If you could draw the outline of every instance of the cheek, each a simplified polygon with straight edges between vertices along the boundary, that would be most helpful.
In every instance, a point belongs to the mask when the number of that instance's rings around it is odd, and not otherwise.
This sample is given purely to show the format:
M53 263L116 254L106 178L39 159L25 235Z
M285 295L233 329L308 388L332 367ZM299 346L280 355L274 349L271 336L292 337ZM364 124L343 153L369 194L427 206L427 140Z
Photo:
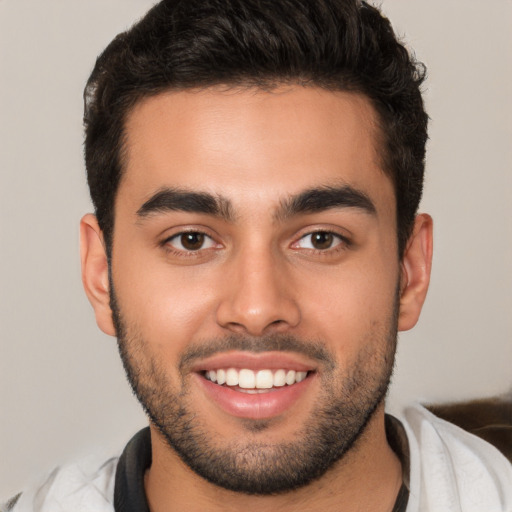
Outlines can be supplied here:
M302 303L303 326L308 332L330 344L336 352L342 353L342 358L353 358L363 346L379 341L387 333L394 318L394 310L397 281L397 270L388 266L386 271L382 271L381 265L377 262L370 266L358 263L338 267L327 273L323 272L302 282L303 297Z
M196 266L177 269L165 264L151 267L147 265L129 265L120 261L114 272L114 283L120 309L124 317L129 319L130 328L139 332L154 351L161 354L180 353L188 343L206 331L211 336L211 321L213 317L215 296L215 279L210 275L208 279ZM125 278L134 274L133 268L137 268L136 279Z

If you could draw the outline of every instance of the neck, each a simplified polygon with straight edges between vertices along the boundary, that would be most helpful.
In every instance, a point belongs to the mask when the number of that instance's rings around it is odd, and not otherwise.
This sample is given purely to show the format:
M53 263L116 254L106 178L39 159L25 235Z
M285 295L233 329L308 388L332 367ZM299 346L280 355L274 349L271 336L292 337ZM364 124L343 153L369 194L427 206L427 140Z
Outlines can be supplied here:
M377 512L391 512L402 481L402 472L399 459L391 449L386 439L384 421L384 409L383 404L373 416L363 433L348 453L319 479L302 488L283 494L267 496L248 495L226 490L208 482L191 471L170 448L155 428L151 427L153 463L146 474L145 483L146 493L151 511L156 512L185 510L192 512L207 510L214 512L242 510L264 512L278 510L285 512L319 511L326 512L334 511L355 512L370 510Z

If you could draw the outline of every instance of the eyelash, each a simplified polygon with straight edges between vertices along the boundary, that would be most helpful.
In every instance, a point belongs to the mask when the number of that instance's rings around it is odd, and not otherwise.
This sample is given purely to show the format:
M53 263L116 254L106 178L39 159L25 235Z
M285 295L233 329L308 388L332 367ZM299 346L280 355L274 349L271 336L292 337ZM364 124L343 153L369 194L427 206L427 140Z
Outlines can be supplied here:
M319 229L305 233L295 242L291 245L298 245L302 241L308 237L314 236L315 234L319 234L330 235L339 242L334 245L325 249L318 249L313 247L309 248L302 248L316 255L327 256L343 251L351 247L352 243L351 240L337 232L329 229Z
M174 247L169 243L173 240L178 239L183 236L189 234L197 235L201 235L211 240L215 246L215 241L212 236L205 232L199 229L192 229L188 230L181 231L163 240L160 244L168 254L175 256L184 257L200 257L204 250L212 249L208 248L205 249L202 247L196 250L192 250L180 249Z
M331 235L339 241L334 246L323 249L319 249L312 247L303 247L303 249L315 255L328 256L345 250L351 247L352 243L351 240L337 232L327 229L320 229L302 234L296 241L291 244L291 247L299 249L298 244L307 238L318 234ZM210 240L214 246L216 243L214 238L204 231L197 229L192 229L179 232L163 240L160 244L168 254L181 257L199 257L204 254L205 250L215 249L215 247L200 248L195 250L180 249L172 246L170 242L187 234L200 235Z

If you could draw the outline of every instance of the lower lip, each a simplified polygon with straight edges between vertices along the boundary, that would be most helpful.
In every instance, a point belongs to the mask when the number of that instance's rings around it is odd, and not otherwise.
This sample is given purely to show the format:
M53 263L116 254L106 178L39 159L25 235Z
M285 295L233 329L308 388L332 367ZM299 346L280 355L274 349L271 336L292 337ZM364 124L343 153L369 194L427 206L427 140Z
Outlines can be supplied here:
M272 389L264 393L247 393L216 384L206 379L202 376L198 374L197 376L208 398L212 400L225 412L235 417L251 419L267 419L281 415L293 406L304 394L311 384L314 379L315 374L310 375L305 379L299 383Z

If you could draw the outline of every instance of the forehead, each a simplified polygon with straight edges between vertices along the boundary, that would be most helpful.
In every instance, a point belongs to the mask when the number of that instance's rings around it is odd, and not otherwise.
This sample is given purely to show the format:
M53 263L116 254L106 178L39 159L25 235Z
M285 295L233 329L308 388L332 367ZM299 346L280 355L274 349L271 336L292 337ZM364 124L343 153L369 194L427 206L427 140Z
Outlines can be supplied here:
M140 101L128 116L125 127L124 173L118 194L134 202L134 208L164 186L218 193L229 198L234 205L248 206L257 198L271 203L286 194L294 194L315 186L337 186L347 184L362 190L379 203L381 197L387 204L394 196L391 180L383 173L379 153L377 113L363 95L344 92L333 92L314 87L284 86L269 92L256 89L225 89L215 88L164 93Z

